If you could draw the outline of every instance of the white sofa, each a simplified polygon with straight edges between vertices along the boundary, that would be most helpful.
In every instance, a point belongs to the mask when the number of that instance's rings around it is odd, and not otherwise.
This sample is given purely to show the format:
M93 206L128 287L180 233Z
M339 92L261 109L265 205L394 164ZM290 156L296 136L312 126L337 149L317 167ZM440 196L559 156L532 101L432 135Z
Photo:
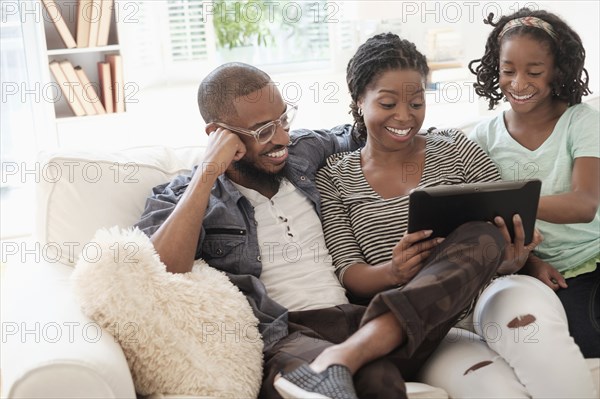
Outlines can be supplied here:
M89 152L64 152L45 155L40 167L40 182L36 186L36 228L34 241L4 246L8 262L13 264L17 256L22 265L9 267L5 272L6 289L2 293L2 345L1 373L2 398L136 398L134 386L124 353L112 335L83 314L72 291L72 283L69 278L77 259L82 256L92 259L96 256L94 245L87 245L98 228L116 226L127 227L136 222L143 211L145 200L153 187L187 171L201 160L203 147L191 147L173 149L162 147L141 147L113 153ZM444 390L417 383L409 383L410 397L448 398ZM156 394L153 399L168 397Z
M82 313L72 292L69 277L79 256L94 257L94 246L86 246L98 228L117 225L125 227L134 224L140 215L152 187L169 180L174 176L186 171L201 160L203 149L199 147L172 149L161 147L141 147L113 153L87 152L65 152L48 155L40 166L40 182L36 188L36 229L34 241L14 246L2 246L14 256L3 255L15 261L15 254L22 262L22 266L7 268L4 278L8 283L2 293L2 340L1 377L2 397L13 398L132 398L136 396L124 353L109 332L101 329ZM446 393L440 389L417 383L408 383L409 398L447 398ZM589 363L598 375L598 358Z
M202 148L183 148L176 151L159 147L146 147L115 153L59 153L42 156L39 182L36 186L36 221L34 241L20 244L17 252L24 263L21 267L8 266L5 272L6 288L3 292L2 309L3 338L2 343L2 396L13 398L132 398L136 396L132 380L123 351L110 333L101 329L82 313L74 296L69 278L75 263L83 250L93 257L93 247L85 247L98 228L117 225L125 227L135 223L140 216L151 188L190 168L202 154ZM6 244L2 247L14 252L13 248ZM33 255L22 255L32 249ZM15 259L6 255L9 262Z

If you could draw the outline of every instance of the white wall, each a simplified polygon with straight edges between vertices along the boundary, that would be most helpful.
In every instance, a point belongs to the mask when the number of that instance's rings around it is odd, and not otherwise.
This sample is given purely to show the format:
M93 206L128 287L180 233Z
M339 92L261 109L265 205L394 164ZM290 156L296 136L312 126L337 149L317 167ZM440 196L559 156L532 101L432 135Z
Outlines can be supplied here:
M496 112L487 112L485 104L477 99L469 89L472 78L466 70L467 61L478 57L483 53L485 41L491 27L481 22L488 12L508 14L523 6L542 8L555 13L564 18L580 35L587 50L586 66L590 74L590 87L596 96L599 91L600 71L598 37L600 36L598 19L600 1L547 1L543 2L487 1L406 2L385 0L374 1L342 2L346 13L357 18L356 29L362 28L358 35L362 40L374 33L373 24L369 19L386 18L403 18L401 35L412 41L423 51L426 47L425 39L428 28L452 27L462 34L464 40L463 69L454 72L454 83L447 87L460 89L459 100L451 90L429 95L426 126L443 127L461 125L473 119ZM82 136L80 124L74 122L61 127L60 145L68 147L117 148L150 144L187 145L205 142L206 138L203 132L203 124L196 105L196 89L206 71L198 71L198 81L180 85L159 86L141 91L133 97L138 103L128 105L128 112L126 116L86 125L86 134ZM347 60L339 60L336 64L341 66L336 70L312 71L284 74L264 68L283 91L284 98L295 101L301 106L295 127L321 128L351 121L348 113L350 98L347 92L344 70ZM450 106L444 102L444 98L452 100Z
M579 34L586 50L586 67L590 76L590 88L594 94L593 95L598 96L600 89L600 47L598 38L600 37L600 27L599 23L600 13L600 2L596 0L590 0L586 1L545 1L539 3L542 8L553 11L567 21L572 28Z

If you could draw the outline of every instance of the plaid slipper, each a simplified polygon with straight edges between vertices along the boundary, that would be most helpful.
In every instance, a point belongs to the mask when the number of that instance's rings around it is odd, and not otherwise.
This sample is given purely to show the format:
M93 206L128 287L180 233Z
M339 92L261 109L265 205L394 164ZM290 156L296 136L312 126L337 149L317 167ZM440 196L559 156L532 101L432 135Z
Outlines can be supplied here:
M282 373L275 379L274 386L277 391L286 399L358 399L353 384L352 375L347 367L340 365L332 365L322 372L317 373L310 368L306 363L296 369L288 373Z

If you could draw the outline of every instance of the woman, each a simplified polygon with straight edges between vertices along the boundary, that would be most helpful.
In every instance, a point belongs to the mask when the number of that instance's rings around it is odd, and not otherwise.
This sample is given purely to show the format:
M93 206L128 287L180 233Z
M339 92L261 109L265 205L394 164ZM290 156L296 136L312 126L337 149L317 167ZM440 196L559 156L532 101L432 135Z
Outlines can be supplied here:
M381 34L371 38L358 49L347 68L347 80L352 99L351 109L356 123L356 132L367 140L364 148L350 153L334 155L319 173L317 183L322 195L322 213L325 239L341 282L354 297L369 298L379 292L406 285L421 269L428 259L439 255L439 239L422 240L430 231L406 234L409 191L415 188L464 183L498 181L500 177L493 163L478 146L456 130L420 132L425 116L425 83L429 70L425 58L413 44L393 34ZM594 387L584 359L570 337L560 304L554 293L538 281L528 276L510 276L494 280L466 310L464 315L473 313L475 330L487 343L472 335L446 342L426 367L423 381L446 389L452 397L482 397L500 395L504 397L593 397ZM498 270L499 275L509 275L522 267L529 253L542 240L537 235L529 246L523 246L522 222L515 214L515 241L508 249L514 254ZM499 218L495 221L509 243L510 237L504 222ZM492 338L489 328L492 322L497 328ZM527 330L537 332L533 339ZM535 346L525 338L537 340ZM451 346L460 347L461 351L453 351ZM456 374L454 381L445 377Z

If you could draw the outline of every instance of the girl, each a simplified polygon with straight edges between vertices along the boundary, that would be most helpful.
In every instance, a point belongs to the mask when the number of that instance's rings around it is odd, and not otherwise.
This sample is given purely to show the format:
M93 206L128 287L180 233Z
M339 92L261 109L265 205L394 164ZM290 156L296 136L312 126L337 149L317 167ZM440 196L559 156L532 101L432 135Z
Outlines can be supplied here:
M425 265L448 251L447 241L435 246L429 241L421 241L424 232L406 233L409 193L413 188L500 180L494 164L477 145L457 130L420 132L425 116L425 84L429 69L425 58L413 44L393 34L382 34L371 38L359 48L347 66L347 82L352 98L351 109L356 123L355 130L367 142L361 150L329 157L327 165L318 173L317 184L321 192L322 220L326 243L341 281L352 296L368 298L381 291L397 289L410 282ZM465 333L464 337L445 342L423 374L426 383L446 389L451 397L529 397L593 397L593 384L584 360L568 334L566 322L560 315L560 302L547 287L527 275L497 279L483 291L473 310L477 331L484 338L494 334L487 345L474 335ZM530 250L540 242L538 236L530 246L524 248L522 241L507 246L521 257L501 266L498 273L509 274L521 268ZM530 344L517 336L535 328L539 330L535 338L541 344ZM497 223L510 244L510 239L506 227L500 219ZM520 220L516 217L516 236L523 235ZM460 260L472 261L468 253L461 251ZM494 332L487 328L493 324L498 327ZM509 367L504 358L511 361L514 371ZM424 304L431 299L419 298Z
M535 178L542 180L542 195L539 205L537 227L545 238L523 270L555 290L566 311L570 331L585 357L600 357L600 232L600 151L599 112L581 102L582 96L589 94L587 71L584 67L585 53L580 37L563 21L557 16L542 10L534 11L525 8L512 15L506 16L493 23L493 13L484 22L495 27L488 38L484 56L469 63L470 71L477 75L476 92L488 100L490 109L494 108L503 97L510 103L510 109L493 119L480 124L474 129L472 137L500 167L503 179L512 180Z

